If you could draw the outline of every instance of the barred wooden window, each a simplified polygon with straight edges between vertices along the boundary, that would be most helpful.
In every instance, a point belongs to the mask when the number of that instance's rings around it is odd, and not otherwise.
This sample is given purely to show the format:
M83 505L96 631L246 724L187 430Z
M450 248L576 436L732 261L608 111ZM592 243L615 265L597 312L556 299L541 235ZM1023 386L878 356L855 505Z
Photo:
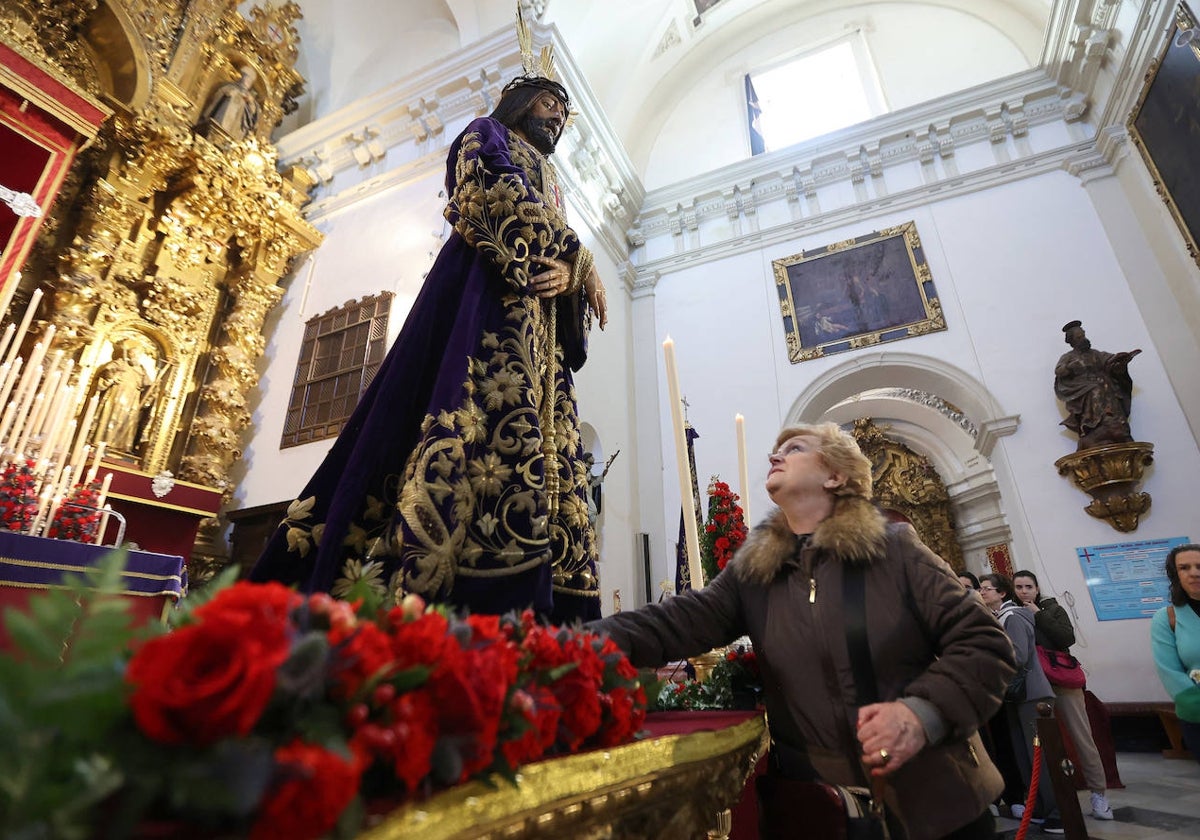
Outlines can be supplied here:
M357 405L361 396L374 377L386 353L388 317L393 296L389 291L341 306L307 322L282 436L281 449L337 436Z

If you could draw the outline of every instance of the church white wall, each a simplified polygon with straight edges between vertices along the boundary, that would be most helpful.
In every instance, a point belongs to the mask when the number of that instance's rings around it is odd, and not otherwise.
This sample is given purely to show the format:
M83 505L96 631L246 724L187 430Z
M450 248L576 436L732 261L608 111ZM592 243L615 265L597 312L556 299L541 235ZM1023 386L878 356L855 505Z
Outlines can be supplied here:
M642 178L648 189L672 183L749 157L749 144L745 115L743 77L746 72L768 67L861 28L876 65L882 92L890 110L898 110L1029 68L1031 64L1011 38L977 16L958 10L913 4L868 4L819 14L769 34L715 64L696 77L665 120L652 147Z
M636 348L641 363L658 369L658 426L663 463L646 468L665 477L657 555L672 556L680 502L659 342L669 332L676 343L682 389L690 403L689 416L702 437L696 442L697 470L702 487L715 472L736 487L737 466L732 415L746 414L753 518L759 519L770 506L761 489L774 436L797 396L821 374L859 354L913 353L955 365L984 385L1005 413L1021 415L1015 435L1000 439L990 457L1013 541L1014 563L1037 571L1046 591L1074 595L1083 661L1091 672L1090 684L1101 698L1111 702L1163 698L1148 655L1148 621L1098 622L1075 553L1076 547L1169 536L1194 536L1198 529L1188 489L1200 463L1200 454L1125 274L1087 191L1066 172L1052 172L890 214L863 216L844 225L751 251L662 272L653 290L654 346ZM793 365L787 358L771 260L909 220L915 220L946 315L947 331ZM1065 350L1061 325L1080 317L1096 347L1111 351L1141 347L1144 353L1131 364L1135 385L1132 424L1135 438L1154 443L1159 456L1144 485L1155 501L1136 532L1125 536L1081 510L1090 499L1055 472L1054 460L1075 450L1075 440L1058 425L1063 415L1052 389L1054 363Z
M438 236L443 235L441 171L432 170L400 187L360 202L317 222L326 241L295 270L287 292L266 330L270 337L264 357L266 367L259 385L260 400L252 415L253 434L242 458L244 476L239 477L233 507L250 507L296 497L331 445L333 439L284 449L279 446L306 321L346 302L385 291L396 294L388 321L389 345L397 335L420 288L424 274L441 244Z
M1130 148L1118 164L1115 176L1090 180L1086 186L1126 276L1136 279L1136 304L1164 363L1195 440L1200 442L1200 390L1196 386L1200 360L1200 268L1187 252L1184 239L1162 200L1155 192L1150 175L1134 149Z

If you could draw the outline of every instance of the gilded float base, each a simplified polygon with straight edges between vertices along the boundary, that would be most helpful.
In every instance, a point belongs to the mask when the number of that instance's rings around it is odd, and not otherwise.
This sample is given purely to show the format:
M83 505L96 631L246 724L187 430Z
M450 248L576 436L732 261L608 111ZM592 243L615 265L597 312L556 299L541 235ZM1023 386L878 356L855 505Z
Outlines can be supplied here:
M1151 497L1140 490L1145 468L1153 462L1153 445L1142 441L1100 446L1078 451L1057 460L1055 465L1060 475L1069 475L1075 485L1091 496L1094 500L1083 509L1092 516L1106 521L1120 532L1136 531L1140 518L1151 506Z
M726 655L726 648L718 648L688 659L696 674L696 682L706 683L711 674L713 669Z
M689 840L726 837L730 829L729 810L740 798L746 781L767 746L765 718L759 714L727 728L654 738L614 748L542 761L520 768L515 785L503 779L469 782L419 802L401 807L361 834L357 840L398 840L418 837L422 840L532 840L550 837L577 840Z

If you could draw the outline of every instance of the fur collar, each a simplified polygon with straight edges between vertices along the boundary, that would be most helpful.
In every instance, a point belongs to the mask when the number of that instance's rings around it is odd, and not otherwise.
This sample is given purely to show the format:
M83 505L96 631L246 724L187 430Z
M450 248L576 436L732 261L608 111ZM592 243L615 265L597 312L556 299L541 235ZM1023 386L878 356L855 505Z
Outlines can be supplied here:
M822 551L837 562L868 564L884 556L886 549L887 520L869 500L854 495L837 499L832 514L820 523L812 536L809 548ZM775 509L766 519L753 529L738 554L740 572L746 579L764 584L772 581L795 552L795 538L782 511Z

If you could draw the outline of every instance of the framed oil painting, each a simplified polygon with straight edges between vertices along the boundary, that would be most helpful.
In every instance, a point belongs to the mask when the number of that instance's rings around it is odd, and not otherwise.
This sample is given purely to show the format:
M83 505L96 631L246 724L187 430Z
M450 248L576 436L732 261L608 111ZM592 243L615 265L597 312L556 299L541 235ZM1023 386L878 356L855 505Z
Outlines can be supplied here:
M1191 256L1200 264L1197 238L1200 234L1200 169L1195 165L1200 147L1200 40L1196 31L1196 17L1186 3L1181 3L1176 10L1175 27L1170 33L1162 53L1149 68L1141 93L1127 124L1129 133L1152 175L1157 190L1164 200L1182 233Z
M914 222L907 223L773 261L790 362L796 363L858 348L946 329L945 320Z

